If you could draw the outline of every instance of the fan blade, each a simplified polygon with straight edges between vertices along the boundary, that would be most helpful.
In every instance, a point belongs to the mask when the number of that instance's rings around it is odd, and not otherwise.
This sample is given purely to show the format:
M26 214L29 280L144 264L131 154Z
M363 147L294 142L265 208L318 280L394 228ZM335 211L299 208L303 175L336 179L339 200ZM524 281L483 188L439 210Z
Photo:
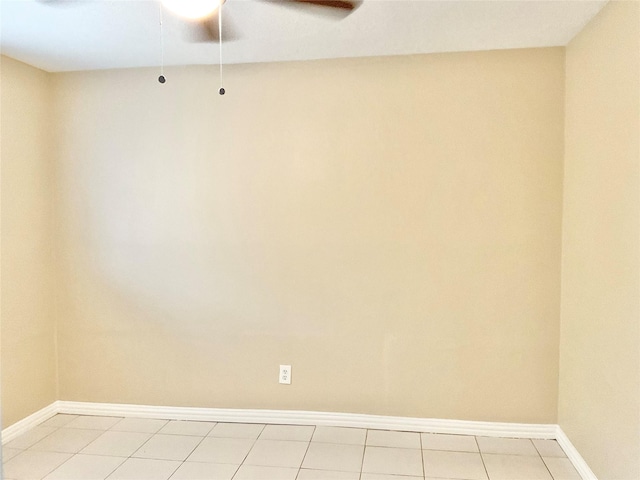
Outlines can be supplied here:
M293 3L300 3L313 5L317 6L341 9L345 10L352 11L359 7L362 1L335 0L286 0Z
M72 7L82 3L81 0L36 0L37 2L47 6L54 7Z
M262 0L264 1L273 4L300 9L312 13L320 13L343 18L347 16L357 9L361 4L363 0Z
M217 12L207 18L202 20L189 22L188 40L194 43L202 43L211 42L216 43L220 42L220 36L218 20L218 14ZM228 18L228 15L224 15L222 26L222 40L225 42L237 40L239 37Z

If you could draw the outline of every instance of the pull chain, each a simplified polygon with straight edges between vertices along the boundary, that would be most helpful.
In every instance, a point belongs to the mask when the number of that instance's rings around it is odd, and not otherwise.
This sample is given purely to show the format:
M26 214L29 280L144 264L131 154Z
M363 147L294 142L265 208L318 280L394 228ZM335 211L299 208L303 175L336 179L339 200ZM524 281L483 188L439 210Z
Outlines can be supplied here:
M219 45L219 64L220 78L220 82L219 95L225 95L225 90L223 86L223 70L222 49L222 45L223 41L222 36L222 13L223 1L221 1L218 8L218 23Z
M158 76L158 81L163 85L166 81L164 74L164 46L163 23L163 10L162 3L158 1L159 9L159 17L160 33L161 55L161 73L159 77Z

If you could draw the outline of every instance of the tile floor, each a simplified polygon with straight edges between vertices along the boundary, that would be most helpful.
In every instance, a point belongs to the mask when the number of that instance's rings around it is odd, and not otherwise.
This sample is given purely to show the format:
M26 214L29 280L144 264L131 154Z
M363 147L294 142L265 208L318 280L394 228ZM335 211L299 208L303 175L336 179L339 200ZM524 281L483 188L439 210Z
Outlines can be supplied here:
M334 427L243 424L68 415L59 414L3 446L5 480L89 480L93 479L125 480L379 480L459 479L464 480L580 480L579 476L557 443L551 440L510 439Z

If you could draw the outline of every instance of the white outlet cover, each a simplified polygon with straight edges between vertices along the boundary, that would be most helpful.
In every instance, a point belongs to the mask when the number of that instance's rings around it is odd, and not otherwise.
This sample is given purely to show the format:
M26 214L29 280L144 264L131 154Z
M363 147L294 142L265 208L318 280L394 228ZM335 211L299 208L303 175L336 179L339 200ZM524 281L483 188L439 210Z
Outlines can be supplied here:
M291 384L291 365L280 365L279 382L281 384Z

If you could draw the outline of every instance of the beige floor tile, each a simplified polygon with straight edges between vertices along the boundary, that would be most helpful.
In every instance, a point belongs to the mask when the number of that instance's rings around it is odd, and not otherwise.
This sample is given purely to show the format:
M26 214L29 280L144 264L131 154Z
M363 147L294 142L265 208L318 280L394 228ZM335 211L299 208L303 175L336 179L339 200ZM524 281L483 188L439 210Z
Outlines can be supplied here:
M320 426L316 427L312 438L312 442L318 442L342 444L361 445L365 445L366 436L367 432L366 429L339 427L331 427Z
M210 432L208 436L214 437L237 438L257 439L266 425L260 424L227 423L218 423Z
M110 430L115 431L129 432L146 433L156 433L164 426L168 423L168 420L164 420L143 418L125 418L114 425Z
M85 429L106 430L112 427L123 419L122 417L98 416L79 416L65 425L65 427L72 428Z
M367 434L366 442L366 446L392 447L401 448L419 449L421 448L420 439L420 434L415 432L405 432L378 430L369 430Z
M3 446L6 480L42 479L47 480L75 479L188 480L410 480L580 480L578 473L555 440L533 440L392 431L340 427L175 421L131 417L89 416L59 414Z
M302 468L309 469L328 470L354 472L360 472L364 451L364 446L354 445L345 445L316 442L311 442L303 462Z
M40 479L54 470L70 458L72 455L67 453L47 452L35 451L29 450L15 457L4 464L4 474L6 479L27 480Z
M188 461L218 463L225 463L239 465L242 463L254 444L254 440L241 438L224 438L206 437L202 441L188 458Z
M437 434L421 433L422 449L465 452L473 452L477 453L479 450L475 437L466 435Z
M284 467L292 467L299 468L305 455L309 443L307 442L276 440L264 440L258 439L253 446L243 464L250 465Z
M58 430L58 427L40 426L36 426L28 431L5 444L3 447L19 449L27 449L47 436Z
M2 458L5 463L12 458L23 452L25 450L19 449L15 449L11 448L3 447L2 454Z
M138 449L132 456L136 458L143 458L165 460L171 460L184 461L195 449L202 440L202 437L189 436L169 435L156 434Z
M238 465L226 464L221 464L194 462L184 462L171 477L171 480L231 480L238 469Z
M48 451L66 453L77 453L102 434L104 430L72 429L74 428L62 428L49 435L32 446L30 450Z
M421 480L424 478L421 476L414 476L396 475L382 474L366 473L362 473L360 480Z
M181 462L164 460L149 459L129 458L108 477L108 480L168 480L181 464Z
M423 455L424 473L426 477L459 479L472 480L486 480L487 476L482 461L481 455L477 453L461 452L454 452L430 450L423 450Z
M65 426L76 418L78 417L78 415L62 414L57 414L41 424L42 426L60 427Z
M477 439L481 453L523 455L527 455L538 456L538 452L530 439L499 438L493 437L477 437Z
M314 426L282 425L267 425L260 435L259 439L272 440L310 441L314 432Z
M362 472L397 475L418 476L423 476L423 471L421 451L418 449L409 449L386 447L379 447L367 446L365 450L364 460L362 468Z
M484 463L491 480L553 480L543 461L539 456L513 455L487 454L483 454Z
M295 480L299 469L292 468L274 467L260 466L242 465L234 477L234 480Z
M568 458L551 457L547 457L542 459L551 473L554 480L581 480L581 477Z
M44 478L44 480L104 480L122 464L127 459L120 457L116 457L85 455L79 454L74 456Z
M158 433L167 434L189 435L198 436L205 436L213 429L216 424L215 422L184 421L175 421L175 420L167 423Z
M360 480L360 474L357 472L346 472L323 470L301 469L299 472L296 480ZM401 478L396 480L402 480Z
M115 456L126 457L130 456L152 437L153 434L132 432L124 432L106 431L99 437L84 448L80 453L85 454Z
M556 440L538 440L534 439L533 442L537 450L542 457L566 457L566 455Z

